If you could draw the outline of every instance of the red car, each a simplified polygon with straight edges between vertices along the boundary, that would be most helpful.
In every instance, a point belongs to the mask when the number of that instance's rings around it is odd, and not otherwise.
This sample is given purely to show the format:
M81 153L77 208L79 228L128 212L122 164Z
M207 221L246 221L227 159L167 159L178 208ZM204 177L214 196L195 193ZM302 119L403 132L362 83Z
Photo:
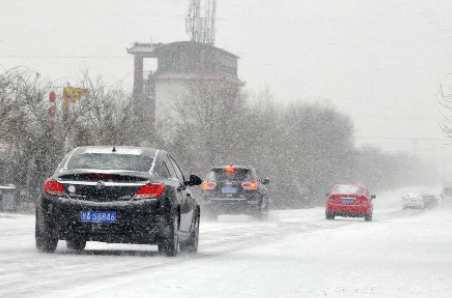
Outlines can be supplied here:
M330 219L334 220L335 216L352 217L364 217L366 221L372 221L373 207L372 200L377 197L369 194L368 190L364 185L335 185L330 194L327 194L328 198L326 204L326 219Z

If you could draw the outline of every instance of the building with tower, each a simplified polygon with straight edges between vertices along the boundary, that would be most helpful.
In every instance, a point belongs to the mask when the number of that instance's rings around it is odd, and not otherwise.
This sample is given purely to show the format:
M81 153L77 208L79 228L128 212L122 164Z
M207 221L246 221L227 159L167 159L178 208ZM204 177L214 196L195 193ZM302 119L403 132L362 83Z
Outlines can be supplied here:
M135 43L127 52L134 56L134 89L135 111L151 125L169 116L175 98L182 98L189 95L192 85L200 81L239 89L243 84L238 77L238 56L210 44L193 41L180 41L166 44ZM144 72L144 59L156 59L156 69L149 73Z

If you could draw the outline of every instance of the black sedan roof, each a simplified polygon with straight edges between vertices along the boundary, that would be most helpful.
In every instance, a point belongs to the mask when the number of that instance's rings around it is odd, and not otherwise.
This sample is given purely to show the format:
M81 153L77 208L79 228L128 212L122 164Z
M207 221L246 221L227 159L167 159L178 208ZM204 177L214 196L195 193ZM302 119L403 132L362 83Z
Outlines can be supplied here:
M126 146L85 146L83 147L79 147L74 150L73 154L96 153L107 153L111 152L112 153L123 154L142 155L155 156L159 150L151 148L142 147Z

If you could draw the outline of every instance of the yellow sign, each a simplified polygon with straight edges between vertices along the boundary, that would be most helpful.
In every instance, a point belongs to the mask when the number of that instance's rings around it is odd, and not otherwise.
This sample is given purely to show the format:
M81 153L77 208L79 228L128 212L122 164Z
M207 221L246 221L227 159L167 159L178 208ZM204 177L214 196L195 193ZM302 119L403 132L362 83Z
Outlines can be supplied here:
M67 110L69 106L69 99L73 102L75 102L83 95L88 91L85 89L69 87L65 87L63 91L63 110Z

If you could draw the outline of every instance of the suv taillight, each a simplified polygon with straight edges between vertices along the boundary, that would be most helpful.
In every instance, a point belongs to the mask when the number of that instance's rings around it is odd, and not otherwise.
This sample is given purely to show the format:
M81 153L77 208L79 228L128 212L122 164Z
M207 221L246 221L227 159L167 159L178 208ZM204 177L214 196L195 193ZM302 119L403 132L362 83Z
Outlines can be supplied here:
M66 195L66 193L63 184L53 179L49 179L45 181L44 186L44 192L52 196L65 197Z
M216 185L216 183L212 182L203 182L201 186L203 190L211 190L215 189Z
M137 199L153 199L159 197L164 191L166 186L163 184L156 183L152 183L144 186L140 188L135 197Z
M242 182L242 187L247 190L257 190L258 188L258 184L255 182L244 182L243 184Z

